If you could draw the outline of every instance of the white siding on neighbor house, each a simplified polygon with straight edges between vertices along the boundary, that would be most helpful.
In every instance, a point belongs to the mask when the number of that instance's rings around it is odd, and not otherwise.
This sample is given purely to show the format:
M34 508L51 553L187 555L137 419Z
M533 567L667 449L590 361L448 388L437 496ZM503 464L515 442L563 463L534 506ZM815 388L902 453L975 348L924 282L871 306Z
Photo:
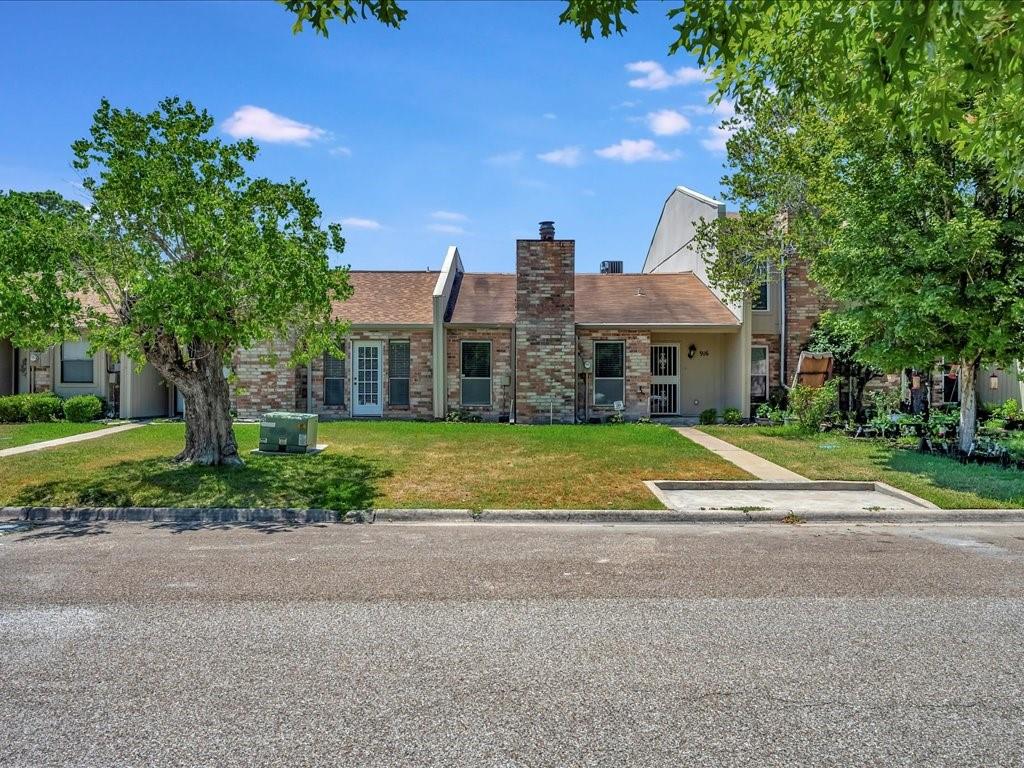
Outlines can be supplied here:
M993 406L1000 405L1008 400L1016 400L1019 404L1024 405L1024 392L1022 392L1022 381L1017 372L1013 370L990 367L984 370L979 374L977 388L980 401L986 405ZM998 385L996 390L991 389L990 378L995 373Z
M147 362L141 370L135 370L134 363L126 358L122 358L121 373L120 413L122 418L145 418L168 416L169 404L169 389L156 369Z
M693 240L696 230L695 222L702 220L713 220L725 216L725 204L681 186L676 187L665 202L644 263L643 273L665 273L692 272L714 292L739 319L742 315L742 306L724 301L724 296L708 282L706 263L693 246Z

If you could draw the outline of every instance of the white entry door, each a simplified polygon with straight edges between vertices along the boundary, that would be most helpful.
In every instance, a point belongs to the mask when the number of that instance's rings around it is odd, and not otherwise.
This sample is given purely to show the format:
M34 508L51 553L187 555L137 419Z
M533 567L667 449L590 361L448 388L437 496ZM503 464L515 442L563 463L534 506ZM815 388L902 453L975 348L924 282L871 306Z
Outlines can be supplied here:
M650 346L651 380L651 389L650 412L652 416L679 415L679 363L678 359L679 347L675 344L669 345L654 345Z
M352 415L382 415L383 408L382 397L382 346L380 342L365 342L355 341L353 345L353 363L354 393L352 409Z

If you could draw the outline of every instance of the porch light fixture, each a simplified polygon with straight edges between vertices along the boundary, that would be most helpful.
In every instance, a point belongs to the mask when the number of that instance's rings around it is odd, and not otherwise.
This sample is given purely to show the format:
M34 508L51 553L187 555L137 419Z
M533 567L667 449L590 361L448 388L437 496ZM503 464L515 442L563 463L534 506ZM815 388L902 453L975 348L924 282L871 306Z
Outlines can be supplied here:
M697 348L695 344L691 344L688 348L687 353L689 359L691 359L696 355Z
M994 371L989 378L989 390L995 391L999 389L999 377Z

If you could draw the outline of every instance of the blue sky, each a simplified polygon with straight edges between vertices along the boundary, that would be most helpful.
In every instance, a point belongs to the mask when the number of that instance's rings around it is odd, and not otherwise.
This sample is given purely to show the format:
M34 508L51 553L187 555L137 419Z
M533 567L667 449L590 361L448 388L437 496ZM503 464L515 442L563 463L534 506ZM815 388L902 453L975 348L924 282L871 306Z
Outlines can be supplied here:
M343 222L348 248L336 261L361 269L438 268L447 244L457 244L469 270L513 270L516 237L536 237L538 220L555 219L558 236L577 239L577 270L596 271L602 259L624 259L627 271L639 271L664 198L679 183L717 196L724 157L722 132L715 129L729 105L713 110L707 103L709 88L687 56L666 56L673 35L662 4L644 3L625 36L583 43L574 29L556 24L563 3L411 2L406 24L398 32L368 21L334 28L328 40L308 32L292 35L290 15L275 3L7 3L0 5L0 49L5 51L6 74L0 81L0 188L51 189L78 195L68 145L85 133L101 96L120 106L150 110L163 96L180 95L211 111L220 134L254 135L262 149L252 172L275 179L306 178L327 219Z

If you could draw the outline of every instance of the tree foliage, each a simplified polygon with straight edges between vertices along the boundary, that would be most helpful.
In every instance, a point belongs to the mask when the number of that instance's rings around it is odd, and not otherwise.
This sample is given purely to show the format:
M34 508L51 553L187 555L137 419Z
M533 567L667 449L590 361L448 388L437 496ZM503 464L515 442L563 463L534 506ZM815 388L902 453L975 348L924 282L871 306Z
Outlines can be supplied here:
M747 0L741 3L718 0L687 0L666 12L676 36L669 52L685 51L695 56L717 84L718 96L751 102L777 91L808 101L853 112L865 108L915 139L948 142L964 159L987 162L1001 185L1015 187L1024 182L1024 123L1018 117L1024 110L1024 4L1018 0L895 0L886 3L867 0ZM317 32L326 36L330 20L346 23L368 15L396 28L407 14L391 0L281 0L294 15L296 32L308 20ZM625 33L627 17L639 11L637 0L568 0L558 20L576 27L584 40Z
M90 198L88 207L55 194L12 192L0 195L0 332L21 346L42 347L85 332L93 348L151 364L184 394L188 427L185 459L215 464L234 456L224 369L237 351L271 339L287 339L293 344L292 363L303 362L326 350L338 351L344 326L331 318L332 302L350 294L346 271L329 269L328 250L345 246L338 226L323 229L318 222L321 212L304 183L293 179L282 184L248 176L245 167L258 153L253 141L229 143L208 136L214 119L188 102L171 97L147 114L113 108L105 99L95 113L89 137L73 143L74 166L83 173L83 186ZM208 434L212 423L220 436Z
M701 225L696 245L713 264L710 275L732 294L750 292L760 279L757 266L765 260L782 270L793 257L808 260L810 275L840 307L843 322L860 343L857 359L880 369L927 368L939 357L959 363L965 383L983 361L1010 365L1024 350L1024 195L1001 186L991 166L963 159L948 142L919 141L863 114L856 116L796 105L781 94L741 113L742 124L727 145L732 172L723 181L727 198L739 206L742 216ZM973 437L973 405L964 404L963 440ZM973 389L964 383L965 397L973 397Z

